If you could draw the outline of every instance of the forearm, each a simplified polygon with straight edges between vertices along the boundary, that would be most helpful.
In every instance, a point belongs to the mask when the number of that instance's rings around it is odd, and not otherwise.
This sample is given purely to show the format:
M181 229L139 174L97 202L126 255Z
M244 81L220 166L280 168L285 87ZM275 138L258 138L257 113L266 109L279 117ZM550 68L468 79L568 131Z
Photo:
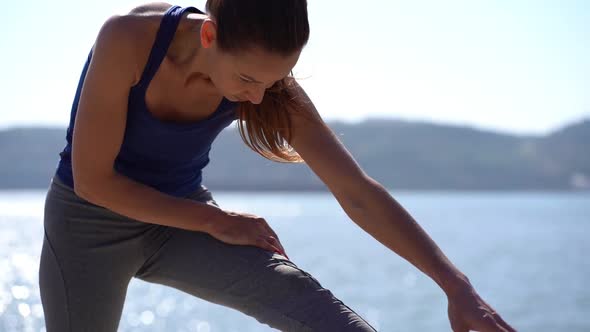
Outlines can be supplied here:
M430 237L401 205L377 182L371 179L368 184L349 196L341 195L337 199L349 217L364 230L384 245L411 263L435 281L447 294L457 288L465 285L468 279L459 269L454 266Z
M209 232L211 226L220 215L221 210L214 206L183 198L179 198L169 195L117 173L113 173L110 177L89 183L77 185L76 190L77 195L92 203L106 208L112 211L130 218L144 222L169 226L190 230Z

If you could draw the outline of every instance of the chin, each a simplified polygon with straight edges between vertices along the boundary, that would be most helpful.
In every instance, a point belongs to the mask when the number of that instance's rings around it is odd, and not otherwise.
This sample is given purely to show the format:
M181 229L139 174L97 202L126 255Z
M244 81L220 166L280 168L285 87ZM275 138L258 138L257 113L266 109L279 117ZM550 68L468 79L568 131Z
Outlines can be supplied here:
M233 102L245 102L249 100L242 97L235 95L226 95L225 98Z
M236 97L232 95L225 95L224 97L229 100L233 102L239 102L240 100Z

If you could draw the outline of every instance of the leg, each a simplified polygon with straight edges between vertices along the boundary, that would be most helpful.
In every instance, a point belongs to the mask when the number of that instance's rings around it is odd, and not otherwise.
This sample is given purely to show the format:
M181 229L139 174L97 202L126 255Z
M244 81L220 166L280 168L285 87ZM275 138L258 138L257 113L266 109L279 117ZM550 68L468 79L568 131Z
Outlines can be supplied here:
M208 301L238 310L271 327L284 331L377 331L362 318L333 295L331 291L322 287L316 279L283 256L257 247L230 245L218 240L206 233L173 228L172 234L162 247L155 252L135 276L142 280L170 286ZM208 192L204 193L198 200L217 205Z
M59 254L52 247L52 242L45 234L41 255L39 270L39 282L40 292L44 313L47 332L71 331L117 331L118 324L121 316L128 283L130 279L112 272L109 262L92 259L92 267L88 266L65 253Z
M45 318L47 332L67 332L88 331L113 332L117 331L129 282L144 260L139 234L146 234L146 224L135 222L85 201L76 196L71 189L52 183L46 197L44 223L44 238L39 269L39 287Z

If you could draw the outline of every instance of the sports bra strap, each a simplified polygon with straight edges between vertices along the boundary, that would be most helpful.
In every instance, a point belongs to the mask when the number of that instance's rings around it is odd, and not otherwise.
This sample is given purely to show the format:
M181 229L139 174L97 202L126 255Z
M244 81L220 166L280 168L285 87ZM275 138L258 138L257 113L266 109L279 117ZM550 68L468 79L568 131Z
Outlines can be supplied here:
M181 19L185 11L204 14L203 12L196 8L191 6L185 7L174 5L167 10L164 14L160 25L146 65L144 69L138 85L146 87L151 81L158 69L166 54L174 36Z

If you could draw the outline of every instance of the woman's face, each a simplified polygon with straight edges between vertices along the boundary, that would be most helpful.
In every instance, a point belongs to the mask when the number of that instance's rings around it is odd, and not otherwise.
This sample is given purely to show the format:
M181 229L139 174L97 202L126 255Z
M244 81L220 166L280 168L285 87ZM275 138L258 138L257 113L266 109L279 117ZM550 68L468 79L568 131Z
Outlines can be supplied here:
M213 47L209 63L209 77L218 90L228 99L232 101L249 101L254 104L260 104L263 98L266 89L270 88L274 83L287 76L298 61L300 51L286 57L258 49L249 50L236 55L223 52Z

